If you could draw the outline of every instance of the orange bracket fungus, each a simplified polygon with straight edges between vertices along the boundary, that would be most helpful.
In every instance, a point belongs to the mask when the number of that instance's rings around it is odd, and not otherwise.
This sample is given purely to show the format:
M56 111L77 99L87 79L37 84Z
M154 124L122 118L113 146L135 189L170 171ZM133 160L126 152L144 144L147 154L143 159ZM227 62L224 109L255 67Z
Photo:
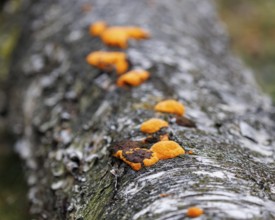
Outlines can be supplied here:
M129 38L138 39L136 40L144 39L148 39L150 36L150 34L146 31L143 29L139 27L127 27L125 28L129 37Z
M98 68L102 70L108 71L115 70L118 74L122 74L126 72L128 68L128 66L127 57L125 53L121 52L112 52L100 51L96 51L91 53L86 57L86 60L89 64Z
M144 70L132 70L123 75L119 77L117 81L117 85L121 87L127 85L134 86L138 86L148 79L150 75L149 72L148 72Z
M198 217L204 213L202 209L198 207L190 207L187 211L187 216L191 218L195 218Z
M145 31L141 28L137 27L126 27L114 26L116 27L112 27L108 28L102 32L101 37L102 40L106 45L119 47L124 49L128 47L128 40L131 39L135 39L139 40L140 39L144 39L149 38L149 33Z
M151 166L156 163L157 163L159 159L158 160L157 154L152 151L144 148L136 147L141 144L139 142L131 141L126 141L118 144L113 147L114 156L120 159L126 163L126 164L130 165L132 169L136 171L140 170L143 166Z
M113 27L106 29L101 35L101 39L106 45L118 47L123 48L123 49L127 48L128 44L128 35L124 28L120 27Z
M89 31L92 36L100 36L101 40L107 45L112 46L119 47L124 49L128 47L128 40L131 39L137 39L135 40L146 39L150 37L150 36L148 32L139 27L134 27L129 26L129 27L118 26L108 27L107 23L103 21L99 21L94 23L89 27Z
M168 127L168 123L165 121L161 119L155 118L151 118L153 119L150 119L142 123L140 129L143 133L154 133L158 131L159 130L164 127Z
M100 21L96 22L94 24L90 25L89 30L90 34L93 36L100 36L104 31L104 29L105 31L107 27L107 23L103 21Z
M177 101L170 99L172 100L167 100L159 102L155 107L154 109L157 111L167 113L175 114L180 116L184 114L185 113L185 109L183 105Z
M128 140L126 141L120 142L116 144L112 147L112 152L113 156L118 158L130 166L133 170L138 171L144 166L152 166L160 160L168 159L173 158L185 153L184 149L180 145L173 141L161 141L155 144L149 149L143 148L141 142Z
M184 149L177 143L173 141L161 141L155 144L151 147L151 150L157 154L157 157L161 160L173 158L185 153Z

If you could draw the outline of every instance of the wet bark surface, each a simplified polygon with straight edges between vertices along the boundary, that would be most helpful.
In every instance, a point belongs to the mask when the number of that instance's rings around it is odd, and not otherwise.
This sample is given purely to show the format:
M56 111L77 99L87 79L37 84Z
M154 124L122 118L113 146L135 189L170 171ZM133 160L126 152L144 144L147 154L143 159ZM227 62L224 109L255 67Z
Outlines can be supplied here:
M110 0L90 1L93 10L84 12L83 5L87 5L87 1L65 0L40 1L30 6L28 22L23 26L25 30L14 58L14 63L10 79L14 88L10 92L10 125L19 138L16 148L25 161L29 188L29 198L31 202L31 212L40 218L49 219L185 219L188 206L200 206L206 212L199 219L275 219L275 213L274 112L270 99L262 94L255 83L251 72L236 58L230 52L228 38L216 15L215 7L211 1L193 0L150 1ZM152 38L145 41L131 42L126 52L133 68L143 68L151 72L151 79L137 88L116 88L116 73L109 74L93 68L86 63L85 58L88 53L98 50L116 50L105 47L100 40L88 35L88 25L98 20L104 20L111 25L138 25L150 31ZM123 140L142 140L146 136L139 131L140 123L152 117L157 117L168 120L170 124L168 131L171 139L179 143L186 151L191 150L195 153L173 159L160 161L154 166L144 168L137 172L112 157L108 151L115 142ZM177 124L175 116L155 112L153 108L157 102L169 98L177 99L186 106L186 116L196 123L196 128L183 127Z

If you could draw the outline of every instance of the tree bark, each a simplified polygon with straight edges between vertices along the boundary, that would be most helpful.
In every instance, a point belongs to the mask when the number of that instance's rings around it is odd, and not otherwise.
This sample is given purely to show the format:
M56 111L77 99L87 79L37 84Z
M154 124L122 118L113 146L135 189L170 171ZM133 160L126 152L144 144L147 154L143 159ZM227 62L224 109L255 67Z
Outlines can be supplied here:
M209 0L141 0L137 1L125 0L104 0L90 1L93 9L89 12L83 10L87 0L59 0L45 1L41 0L30 5L21 40L16 52L10 77L12 88L10 92L10 126L20 137L15 147L25 161L27 178L30 189L31 213L42 219L185 219L188 207L199 206L205 211L200 219L275 219L275 215L274 116L274 109L269 98L262 94L254 81L252 74L230 51L228 37L218 19L213 2ZM89 24L98 20L103 20L112 25L138 25L149 30L153 37L145 41L131 42L126 52L133 69L140 67L150 71L151 79L137 88L119 88L115 86L116 76L97 70L86 63L85 58L88 53L98 50L114 50L104 46L100 40L89 35L88 30ZM140 140L146 136L139 131L139 124L152 117L164 118L170 122L169 134L171 139L179 143L186 151L191 150L195 153L159 162L153 166L144 168L137 172L112 157L109 151L114 143L121 140ZM186 106L186 116L196 122L197 128L186 128L175 123L175 116L154 112L153 107L157 102L169 98L177 99Z

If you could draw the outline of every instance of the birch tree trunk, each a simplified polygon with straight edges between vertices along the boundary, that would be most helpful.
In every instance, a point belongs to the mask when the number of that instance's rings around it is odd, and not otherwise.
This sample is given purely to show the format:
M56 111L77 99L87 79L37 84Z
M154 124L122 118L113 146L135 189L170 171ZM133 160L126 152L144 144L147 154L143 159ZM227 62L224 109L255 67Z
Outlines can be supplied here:
M23 34L15 54L10 79L12 86L10 93L10 125L19 138L16 148L24 160L29 187L30 211L39 219L185 219L187 210L190 206L197 206L203 209L205 213L199 219L275 219L275 198L274 133L275 129L274 112L270 99L261 93L255 82L251 72L230 52L228 37L217 17L213 2L209 0L137 0L93 0L88 4L86 0L41 0L29 5L26 22L23 22ZM111 25L137 25L149 30L152 37L146 41L130 42L129 48L125 51L133 68L144 68L151 72L150 80L136 88L119 88L115 86L116 76L97 70L86 63L85 58L90 52L100 50L110 50L97 38L91 37L88 32L88 25L99 20L104 20ZM127 165L113 158L109 150L114 143L121 140L140 140L146 136L139 131L140 123L152 117L164 118L170 122L169 132L170 138L180 144L187 152L191 150L195 153L159 162L153 166L134 171ZM157 113L153 109L157 101L172 98L178 100L186 106L186 116L197 124L197 128L182 127L175 122L175 116Z

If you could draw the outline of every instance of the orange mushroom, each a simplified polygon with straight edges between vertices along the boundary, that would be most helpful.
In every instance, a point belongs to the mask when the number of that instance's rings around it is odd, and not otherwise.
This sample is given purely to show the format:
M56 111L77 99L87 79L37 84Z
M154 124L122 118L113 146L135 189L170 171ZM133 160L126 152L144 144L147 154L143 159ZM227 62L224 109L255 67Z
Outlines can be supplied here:
M150 119L146 121L141 124L140 130L145 133L154 133L158 131L159 130L164 127L168 127L168 122L165 121L161 119L155 118L151 118L153 119Z
M191 207L189 208L188 208L187 212L187 216L191 218L195 218L198 217L204 213L204 212L201 208L197 207Z
M107 45L112 46L119 47L124 49L128 47L128 40L131 39L144 39L149 38L149 33L142 29L143 28L135 27L129 27L117 26L113 26L115 27L110 27L104 30L101 34L101 38L103 42Z
M158 142L151 147L151 150L156 153L158 158L161 160L173 158L185 153L184 149L177 143L173 141L162 141Z
M119 77L117 81L117 85L121 87L127 85L134 86L138 86L148 79L150 75L149 72L148 72L144 70L133 70Z
M138 40L141 39L146 39L150 37L150 34L146 31L143 29L139 27L127 27L125 28L127 33L129 37L130 38Z
M128 38L129 38L127 33L124 28L120 27L111 27L107 29L101 34L101 38L102 40L106 45L118 47L125 49L127 48L128 44Z
M136 171L140 170L142 167L142 165L147 166L151 166L159 161L159 160L155 153L150 150L143 148L133 148L126 151L120 150L115 153L114 156L122 160L126 163L131 166L131 168L135 170Z
M158 162L159 160L156 153L148 149L144 148L142 148L143 144L141 142L135 141L127 140L115 144L112 148L112 152L113 156L118 158L125 162L127 164L131 166L131 168L137 171L141 169L143 165L144 166L151 166Z
M116 70L118 74L122 74L126 72L128 68L128 66L127 57L125 53L121 52L113 52L99 51L98 51L90 53L86 58L86 61L90 64L98 68L106 71L115 70Z
M113 156L118 158L130 166L133 170L138 171L144 166L151 166L155 164L160 160L168 159L173 158L185 153L182 147L173 141L161 141L155 144L149 149L144 148L141 146L146 146L142 142L126 140L116 144L111 148Z
M157 111L161 112L174 114L182 116L185 112L185 109L183 105L177 101L175 100L169 99L171 100L167 100L159 102L155 107L155 111Z
M107 29L107 23L103 21L100 21L96 22L90 25L89 29L89 33L93 36L100 36L104 31L105 30Z

